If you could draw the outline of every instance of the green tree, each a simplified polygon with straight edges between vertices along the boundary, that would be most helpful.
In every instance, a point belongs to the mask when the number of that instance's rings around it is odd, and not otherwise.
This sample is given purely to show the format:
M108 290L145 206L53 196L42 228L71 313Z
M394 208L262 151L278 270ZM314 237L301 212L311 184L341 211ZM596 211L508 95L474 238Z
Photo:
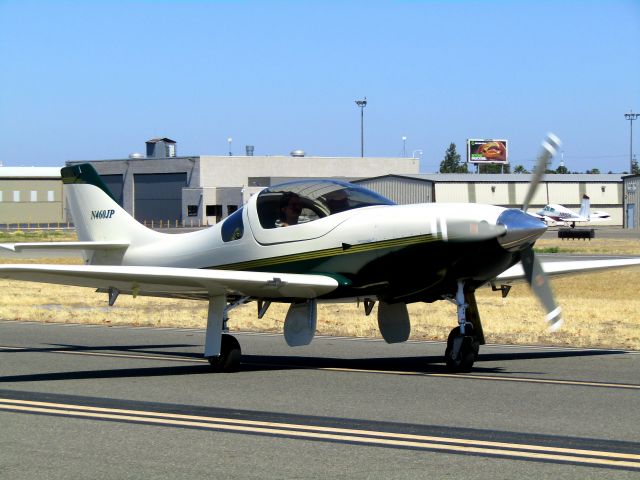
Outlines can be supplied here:
M445 156L440 165L440 173L468 173L467 164L461 161L461 157L457 152L455 143L451 143L449 147L445 153Z
M599 174L601 173L599 169L598 168L594 168L590 170L588 170L584 173L591 174Z
M560 174L566 174L570 173L568 169L563 165L559 165L555 171L555 173Z
M484 174L499 174L504 173L506 174L511 172L509 164L484 164L480 163L479 166L479 173Z
M528 174L530 173L528 170L527 171L523 165L517 165L514 169L513 173L522 174Z
M640 174L640 168L638 162L635 158L635 154L631 164L631 174Z

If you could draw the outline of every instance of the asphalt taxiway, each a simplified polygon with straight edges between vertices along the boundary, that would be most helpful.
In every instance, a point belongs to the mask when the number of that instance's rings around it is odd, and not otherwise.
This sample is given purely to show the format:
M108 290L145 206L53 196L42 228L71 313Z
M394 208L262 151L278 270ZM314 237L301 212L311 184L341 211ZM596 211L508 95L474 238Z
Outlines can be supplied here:
M639 352L541 347L484 346L472 374L448 375L442 363L443 344L437 342L412 342L391 346L379 340L319 337L308 347L288 349L281 335L236 334L245 353L239 373L211 374L201 357L203 330L163 329L0 322L0 477L7 478L174 478L211 477L244 478L519 478L639 478L640 472L640 356Z

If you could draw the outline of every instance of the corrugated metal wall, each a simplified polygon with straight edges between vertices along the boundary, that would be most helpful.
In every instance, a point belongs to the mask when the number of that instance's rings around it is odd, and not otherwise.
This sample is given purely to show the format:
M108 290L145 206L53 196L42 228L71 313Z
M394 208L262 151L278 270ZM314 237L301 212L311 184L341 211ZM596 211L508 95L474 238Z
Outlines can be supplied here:
M640 176L628 178L624 178L624 192L625 200L624 225L628 228L640 228Z
M433 183L429 181L416 180L409 178L392 177L375 178L354 182L364 187L374 191L390 199L396 203L401 204L430 203L433 202Z

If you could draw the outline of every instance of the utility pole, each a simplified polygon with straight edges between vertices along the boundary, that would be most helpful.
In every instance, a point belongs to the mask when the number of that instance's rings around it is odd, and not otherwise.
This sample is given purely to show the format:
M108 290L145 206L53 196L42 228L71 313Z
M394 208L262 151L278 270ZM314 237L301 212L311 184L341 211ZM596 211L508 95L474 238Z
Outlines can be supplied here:
M630 109L630 113L626 114L624 114L626 119L630 121L630 166L629 173L631 174L633 171L633 131L632 127L633 125L633 121L637 119L640 114L634 113Z
M357 106L361 109L361 157L364 157L364 139L363 120L364 116L363 115L364 108L367 104L367 103L366 95L363 100L356 100L355 102Z
M404 159L406 156L406 142L407 138L406 136L402 136L403 145L402 156Z

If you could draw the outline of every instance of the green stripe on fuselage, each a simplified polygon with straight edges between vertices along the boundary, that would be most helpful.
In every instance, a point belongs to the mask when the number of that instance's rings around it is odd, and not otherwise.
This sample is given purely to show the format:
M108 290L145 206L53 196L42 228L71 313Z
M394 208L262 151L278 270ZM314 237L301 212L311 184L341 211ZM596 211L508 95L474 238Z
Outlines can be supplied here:
M414 245L433 242L442 238L438 235L421 235L417 236L401 238L361 244L336 247L326 249L281 256L265 258L242 262L209 267L213 269L236 270L268 270L272 267L295 264L316 260L324 260L340 256L351 255L384 250L402 248Z

